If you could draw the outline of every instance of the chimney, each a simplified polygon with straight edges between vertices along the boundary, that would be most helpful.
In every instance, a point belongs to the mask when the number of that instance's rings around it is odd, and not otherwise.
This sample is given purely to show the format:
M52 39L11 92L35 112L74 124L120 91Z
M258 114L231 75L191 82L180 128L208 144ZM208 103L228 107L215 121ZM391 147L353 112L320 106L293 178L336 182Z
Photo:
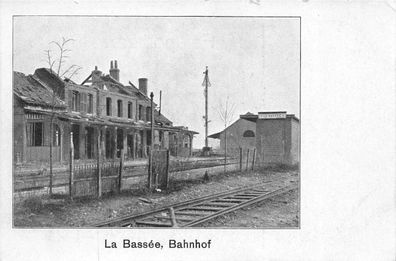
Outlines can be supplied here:
M101 78L102 73L99 69L98 71L98 67L96 65L95 68L92 72L92 84L96 84L101 81L100 76Z
M140 92L141 92L147 96L147 80L148 82L147 78L140 78L138 79L139 81L139 88Z
M118 69L117 60L115 60L114 63L114 68L113 66L113 62L112 60L110 64L110 68L109 72L111 77L118 81L119 81L119 74L120 70Z

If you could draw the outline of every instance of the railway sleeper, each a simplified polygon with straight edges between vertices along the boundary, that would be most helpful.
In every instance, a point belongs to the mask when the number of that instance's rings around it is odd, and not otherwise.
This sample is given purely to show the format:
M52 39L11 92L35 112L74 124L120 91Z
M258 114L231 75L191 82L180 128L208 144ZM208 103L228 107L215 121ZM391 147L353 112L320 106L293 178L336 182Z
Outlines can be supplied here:
M262 189L252 189L251 192L263 193L270 192L268 190Z
M181 217L176 216L176 215L175 213L175 217L177 221L184 221L188 222L196 219L197 218L189 217L191 218ZM171 217L158 216L154 216L153 218L160 219L171 220Z
M245 200L243 201L249 200L255 198L257 198L252 196L247 197L237 196L231 196L233 197L228 197L228 199L232 199L236 200L240 199L238 200Z
M242 195L245 196L254 196L254 197L263 195L265 193L246 193Z
M195 206L186 208L183 210L193 210L206 211L210 211L215 212L220 210L224 210L226 208L222 207L206 207L205 205L201 205L199 206Z
M226 202L233 203L240 203L245 201L246 200L238 199L227 199L223 198L225 199L219 199L211 201L214 202L218 202L223 203L221 202L228 203Z
M259 195L255 195L241 194L237 194L230 197L246 197L253 198L251 197L256 197ZM258 194L261 195L263 194Z
M194 216L205 216L209 213L203 213L187 211L188 212L184 211L176 211L175 214L176 215Z
M162 222L156 222L140 220L138 220L134 222L138 225L152 226L159 227L172 227L172 224L167 222L166 223Z
M217 207L215 206L223 207L227 207L234 206L236 206L234 205L239 203L227 202L223 202L225 203L219 202L210 202L203 204L206 206L212 206Z

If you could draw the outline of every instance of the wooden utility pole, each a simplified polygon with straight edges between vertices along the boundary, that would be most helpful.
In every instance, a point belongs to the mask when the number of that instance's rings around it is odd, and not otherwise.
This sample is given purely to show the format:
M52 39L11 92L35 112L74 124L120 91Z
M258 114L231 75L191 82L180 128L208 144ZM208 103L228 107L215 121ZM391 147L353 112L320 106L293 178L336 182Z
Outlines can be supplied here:
M206 66L206 69L204 73L205 77L204 78L203 86L205 86L205 93L204 91L205 97L205 117L204 115L205 121L205 147L208 151L208 122L209 124L208 115L208 88L210 85L208 74L208 66Z
M121 148L120 155L119 171L118 176L118 193L120 193L122 189L122 182L123 174L124 158L124 150L122 149Z
M249 149L247 149L247 153L246 164L246 171L248 171L248 167L249 157Z
M70 170L69 175L69 196L72 200L73 198L73 194L74 172L73 174L74 168L74 151L73 136L73 132L71 132L70 139L70 159L69 166Z
M240 172L242 172L242 167L243 161L242 163L243 157L242 153L243 153L242 147L239 148L240 162Z
M160 93L159 104L160 102L159 107L159 114L161 115L162 101L162 90L160 90Z
M252 165L251 170L254 170L255 161L256 155L256 148L254 148L253 153L252 161Z
M97 132L97 172L97 197L100 198L102 194L102 177L101 168L102 162L101 164L102 156L102 152L101 133L101 129L102 128L98 127Z
M148 184L148 188L150 189L152 188L153 170L153 157L154 139L154 117L153 100L154 96L153 92L150 93L151 105L151 141L150 148L149 161L149 165Z

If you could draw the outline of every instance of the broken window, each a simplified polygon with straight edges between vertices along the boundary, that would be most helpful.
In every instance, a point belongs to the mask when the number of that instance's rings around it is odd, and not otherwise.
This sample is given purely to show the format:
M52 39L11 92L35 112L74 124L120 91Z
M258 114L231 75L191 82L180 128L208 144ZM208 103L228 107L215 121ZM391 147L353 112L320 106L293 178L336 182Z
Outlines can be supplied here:
M79 111L80 103L80 95L78 91L72 91L72 97L71 106L71 110L76 112Z
M143 120L143 106L141 105L139 105L138 118L139 120Z
M116 150L117 148L116 157L119 158L121 157L121 151L123 148L123 137L124 139L123 130L121 129L117 129L116 136L117 134L117 145Z
M110 130L106 130L105 137L105 155L107 159L112 158L112 135Z
M128 117L129 119L132 118L132 102L128 102Z
M123 109L122 100L118 100L117 103L117 115L118 117L122 117L123 115Z
M26 129L27 137L27 146L44 146L44 132L43 123L41 122L31 122L26 124L27 131Z
M88 98L87 113L93 114L91 113L93 113L93 96L92 94L88 94Z
M112 104L111 98L107 97L106 100L106 114L107 116L111 116L112 107L111 102Z
M189 147L189 137L188 136L184 136L184 147L187 148Z
M76 124L72 124L71 133L73 145L74 151L74 159L79 159L80 157L80 126Z
M94 158L94 147L95 143L94 134L94 129L91 127L86 127L85 130L85 149L87 158L90 159Z
M59 126L57 124L53 124L53 131L52 129L53 133L53 146L55 147L60 146L61 142L61 132Z
M151 107L146 107L146 121L151 121Z

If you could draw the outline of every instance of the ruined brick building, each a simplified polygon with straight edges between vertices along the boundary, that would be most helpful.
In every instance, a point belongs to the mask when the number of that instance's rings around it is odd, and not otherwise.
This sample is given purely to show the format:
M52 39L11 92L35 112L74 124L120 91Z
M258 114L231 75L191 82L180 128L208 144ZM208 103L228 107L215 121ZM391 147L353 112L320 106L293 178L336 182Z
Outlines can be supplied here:
M125 159L134 159L147 157L151 143L151 101L147 94L148 80L144 78L138 79L138 88L130 82L126 85L120 83L118 66L117 61L111 61L109 74L105 75L95 67L91 74L80 84L68 79L62 79L49 69L43 68L37 69L32 76L18 72L14 72L14 159L16 163L48 161L49 155L49 143L53 144L53 158L55 162L68 161L72 140L74 147L74 158L80 160L94 159L98 154L99 147L104 157L108 159L119 158L123 149ZM154 148L159 149L169 149L173 156L191 156L193 135L198 133L184 127L176 126L159 111L155 109L154 103L155 126L154 139ZM50 123L53 115L53 136L50 135Z

